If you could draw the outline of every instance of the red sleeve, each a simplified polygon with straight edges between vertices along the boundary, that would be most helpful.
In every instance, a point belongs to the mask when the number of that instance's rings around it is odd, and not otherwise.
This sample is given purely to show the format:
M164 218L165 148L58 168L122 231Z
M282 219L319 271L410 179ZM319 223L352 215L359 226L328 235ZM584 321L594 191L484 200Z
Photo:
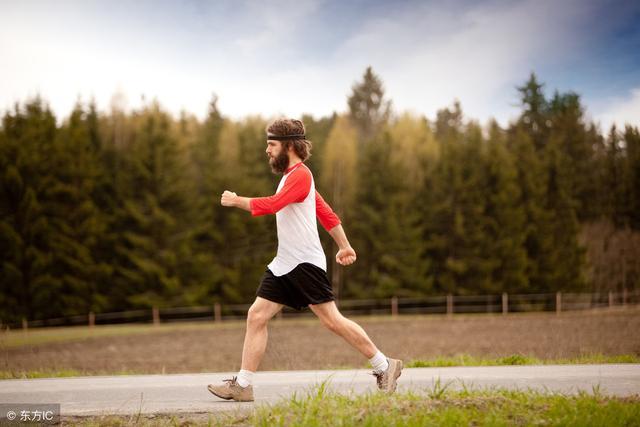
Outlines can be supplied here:
M252 198L250 202L251 214L255 216L270 214L274 214L289 204L302 202L308 196L311 186L311 173L304 165L296 168L287 178L284 185L279 192L272 196L256 198Z
M321 224L325 230L329 231L333 228L341 223L339 217L334 213L332 209L325 201L322 197L319 192L316 191L316 214Z

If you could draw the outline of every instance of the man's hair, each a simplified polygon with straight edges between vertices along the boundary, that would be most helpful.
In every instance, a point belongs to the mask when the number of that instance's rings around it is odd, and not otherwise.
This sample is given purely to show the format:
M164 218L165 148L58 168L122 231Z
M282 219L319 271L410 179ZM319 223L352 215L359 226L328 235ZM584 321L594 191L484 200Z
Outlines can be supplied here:
M270 124L266 129L268 140L273 135L273 139L280 140L284 149L287 150L291 145L293 148L295 153L303 162L311 156L312 143L305 136L305 128L303 122L295 119L279 118ZM283 137L292 136L296 136L300 135L300 137L278 139L277 137Z

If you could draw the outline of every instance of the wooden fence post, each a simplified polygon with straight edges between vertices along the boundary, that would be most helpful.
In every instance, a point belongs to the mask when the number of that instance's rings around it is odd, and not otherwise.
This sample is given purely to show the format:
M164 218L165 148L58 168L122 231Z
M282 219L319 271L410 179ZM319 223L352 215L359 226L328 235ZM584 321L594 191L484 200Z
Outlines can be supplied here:
M614 305L614 295L612 291L609 291L608 294L608 300L610 310Z
M89 312L88 318L89 326L91 328L95 326L95 315L93 312Z
M556 314L559 316L562 310L562 294L561 292L557 292L556 295Z
M622 305L625 306L627 305L628 293L626 288L624 288L623 291Z
M221 322L221 304L217 302L215 303L214 304L214 321L217 322Z
M152 312L153 320L153 324L156 325L156 326L160 324L160 319L159 310L157 307L153 307Z
M22 328L25 332L28 331L28 320L26 318L22 318Z
M453 295L448 293L446 301L447 303L447 314L448 316L452 316L453 312Z
M503 293L502 296L502 314L504 315L508 313L508 295L507 293Z
M394 296L391 299L391 313L392 317L397 317L398 315L398 298Z

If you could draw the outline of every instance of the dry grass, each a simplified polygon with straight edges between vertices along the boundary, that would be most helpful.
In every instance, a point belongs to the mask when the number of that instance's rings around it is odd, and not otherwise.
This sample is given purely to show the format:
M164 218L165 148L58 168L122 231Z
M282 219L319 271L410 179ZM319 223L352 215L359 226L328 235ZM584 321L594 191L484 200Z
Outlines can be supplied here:
M405 360L425 359L462 354L478 357L495 358L520 354L543 359L569 359L591 354L640 356L640 312L637 308L611 312L567 313L560 316L553 314L484 315L418 316L391 318L355 318L385 353ZM69 371L75 374L221 372L239 369L244 330L242 322L220 326L210 325L158 328L152 332L88 338L15 347L3 346L0 350L0 371L11 373L42 371ZM326 330L314 319L302 320L273 320L270 325L270 340L261 370L325 369L347 367L361 368L366 366L364 358L340 339Z

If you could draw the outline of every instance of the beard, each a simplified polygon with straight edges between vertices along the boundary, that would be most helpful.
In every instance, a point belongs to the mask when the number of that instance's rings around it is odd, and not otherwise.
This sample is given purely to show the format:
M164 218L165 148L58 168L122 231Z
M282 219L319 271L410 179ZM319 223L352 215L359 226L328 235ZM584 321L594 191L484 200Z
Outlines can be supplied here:
M288 167L289 163L289 158L286 152L283 149L277 156L269 159L269 164L273 173L276 174L283 174Z

